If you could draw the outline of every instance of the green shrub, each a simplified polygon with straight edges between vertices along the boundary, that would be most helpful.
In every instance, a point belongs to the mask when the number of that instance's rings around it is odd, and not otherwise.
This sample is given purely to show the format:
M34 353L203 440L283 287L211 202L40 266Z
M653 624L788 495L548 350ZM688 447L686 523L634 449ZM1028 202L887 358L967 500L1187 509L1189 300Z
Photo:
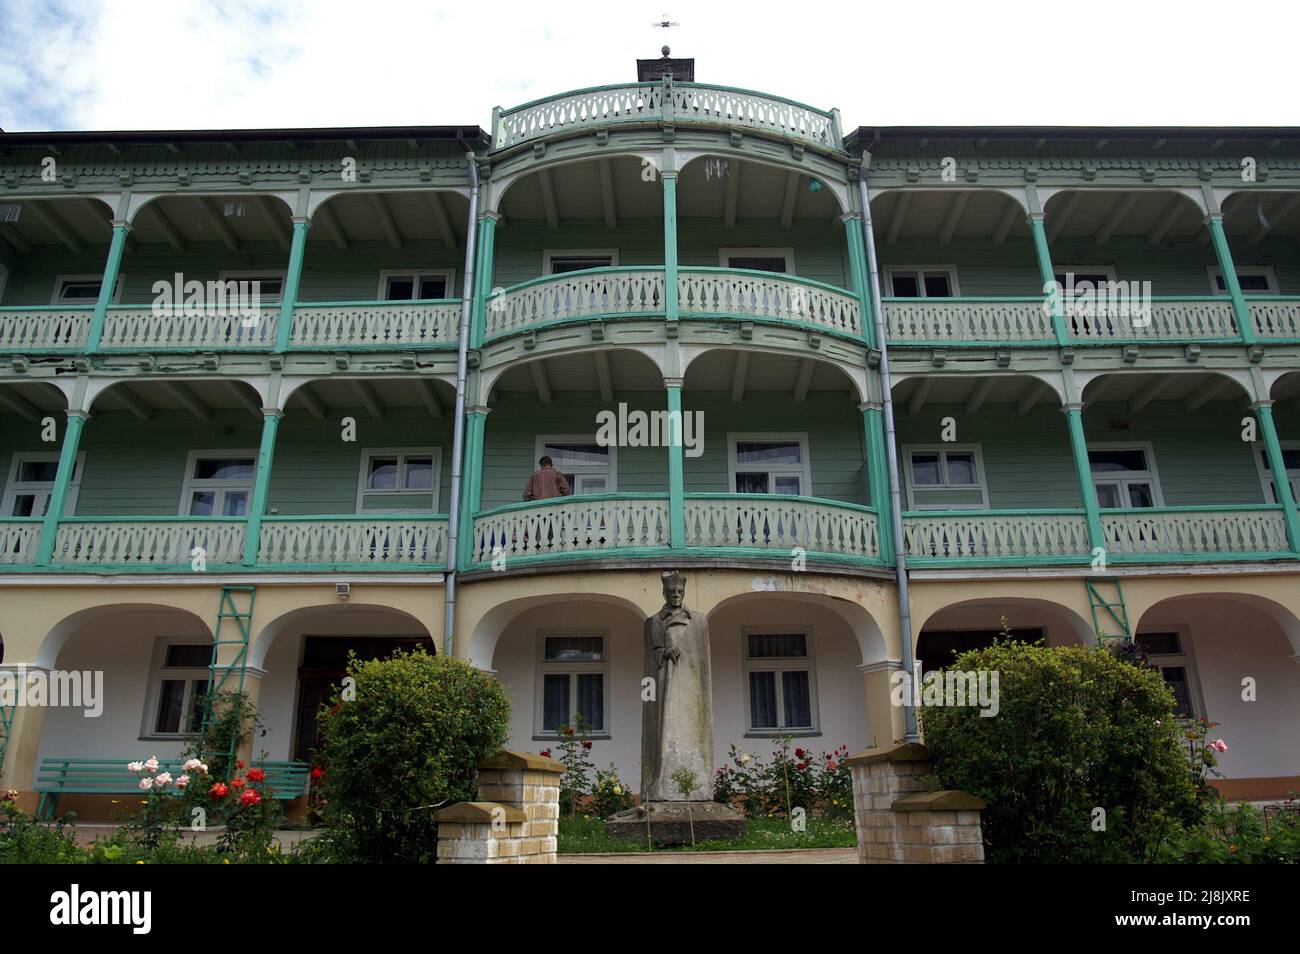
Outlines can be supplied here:
M964 671L982 670L999 673L998 715L984 718L977 707L922 707L925 742L939 787L966 791L989 803L982 818L987 860L1001 863L1134 862L1151 860L1160 844L1184 823L1194 824L1202 814L1193 774L1183 747L1184 729L1173 713L1173 698L1158 672L1099 648L1048 647L1001 639L990 647L960 654L952 667ZM1097 808L1104 809L1104 830L1097 830Z
M788 817L794 808L802 808L809 816L851 818L853 806L852 786L849 768L843 763L848 753L847 746L816 754L809 749L793 746L792 736L776 738L771 761L766 763L760 758L740 751L732 744L729 754L730 763L716 770L713 781L713 800L731 805L751 817Z
M0 796L0 864L51 864L76 863L82 860L83 852L76 842L72 825L62 819L51 825L35 821L17 807L11 799Z
M329 842L340 861L432 863L436 856L436 825L432 816L440 806L476 797L477 763L503 748L509 724L509 704L504 688L496 680L460 660L416 651L374 661L349 660L348 675L354 682L334 694L331 707L322 711L320 722L323 799Z
M1245 803L1229 808L1221 802L1208 812L1200 824L1175 832L1162 847L1157 860L1163 863L1194 864L1300 864L1300 813L1294 801L1287 801L1281 813L1268 816L1258 809Z

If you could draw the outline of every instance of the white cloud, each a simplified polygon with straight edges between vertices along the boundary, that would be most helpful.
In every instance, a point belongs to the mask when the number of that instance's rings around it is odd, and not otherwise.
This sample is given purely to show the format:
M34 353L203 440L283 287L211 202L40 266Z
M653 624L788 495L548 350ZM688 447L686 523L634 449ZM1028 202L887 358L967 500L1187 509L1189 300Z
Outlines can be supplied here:
M623 82L634 78L634 58L654 56L665 41L677 55L695 56L699 80L766 91L843 112L845 126L905 124L1300 124L1290 73L1293 15L1287 3L1258 2L1236 35L1223 22L1212 28L1194 4L1171 6L1114 2L972 4L968 2L848 6L841 0L681 4L669 14L682 25L666 31L651 28L666 0L650 6L583 1L550 4L514 1L448 3L177 0L166 2L0 0L0 126L11 131L57 128L128 129L435 124L488 124L491 109L579 87Z

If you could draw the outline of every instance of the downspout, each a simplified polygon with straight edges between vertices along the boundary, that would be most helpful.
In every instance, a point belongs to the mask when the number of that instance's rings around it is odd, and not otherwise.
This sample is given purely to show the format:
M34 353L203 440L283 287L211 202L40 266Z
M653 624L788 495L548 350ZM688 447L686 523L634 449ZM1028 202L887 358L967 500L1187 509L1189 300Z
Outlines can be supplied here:
M477 170L477 158L471 146L457 136L465 150L471 188L468 221L461 315L459 333L450 496L451 503L448 525L448 555L444 589L445 596L443 653L454 657L455 614L457 579L457 562L464 435L466 422L465 405L470 320L474 287L478 205L480 186Z
M858 181L868 272L868 283L876 342L880 352L880 373L890 500L890 514L893 530L896 571L896 583L903 655L903 670L907 675L907 691L904 695L905 729L904 741L917 743L920 739L912 692L914 676L910 605L899 479L899 472L887 347L880 288L880 278L869 201L867 171L870 159L870 150L864 150L864 160Z

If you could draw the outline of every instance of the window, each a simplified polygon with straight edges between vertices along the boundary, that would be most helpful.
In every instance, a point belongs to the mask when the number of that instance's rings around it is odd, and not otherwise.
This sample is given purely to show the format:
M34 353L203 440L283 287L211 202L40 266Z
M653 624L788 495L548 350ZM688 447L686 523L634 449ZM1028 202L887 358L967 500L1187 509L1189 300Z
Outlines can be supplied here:
M618 253L616 249L574 249L572 250L544 250L543 272L548 275L552 275L588 269L618 266Z
M203 698L208 684L213 644L191 638L171 637L160 640L155 653L155 661L142 736L180 736L196 734L200 729L203 712Z
M263 305L280 303L283 295L284 272L277 270L252 270L250 271L223 271L219 273L219 281L224 282L249 283L250 293L253 286L252 282L257 282L258 297L259 303Z
M551 457L556 470L565 476L574 495L607 493L616 490L616 448L598 445L594 435L539 437L536 443L535 462L545 455Z
M815 675L811 651L811 636L806 633L762 633L746 632L745 637L745 683L749 715L748 732L763 734L782 734L791 730L817 731L817 724Z
M982 509L988 506L987 490L982 464L982 457L979 445L969 444L921 445L908 445L903 448L902 458L906 476L909 509Z
M61 275L56 277L51 304L94 305L97 301L102 285L102 275ZM114 288L113 303L120 302L125 275L119 274Z
M1100 508L1151 508L1164 505L1150 445L1094 445L1088 452L1091 472Z
M1136 644L1148 655L1148 664L1159 671L1175 699L1175 714L1181 718L1194 718L1202 709L1199 698L1199 687L1191 652L1190 641L1185 629L1179 630L1171 627L1167 630L1139 633L1135 637Z
M790 274L794 274L793 248L753 248L737 247L720 249L720 266L726 268L745 269Z
M1293 500L1300 500L1300 442L1282 442L1282 455ZM1276 486L1273 479L1267 449L1261 445L1257 450L1256 461L1266 501L1273 504L1279 503Z
M436 448L407 448L403 449L371 449L362 452L362 466L359 481L357 512L437 512L440 484L440 450Z
M441 270L385 270L380 272L378 299L384 301L429 300L444 299L456 297L453 292L454 285L452 269Z
M27 517L40 517L46 514L51 493L55 482L59 457L58 453L15 454L12 462L0 511L6 516ZM84 465L85 453L81 452L77 456L65 506L65 515L74 514L81 476Z
M1279 293L1275 273L1271 267L1245 267L1237 266L1236 271L1239 286L1244 294L1269 294L1274 295ZM1209 271L1212 294L1227 295L1227 289L1221 269L1210 266Z
M1059 266L1054 267L1054 281L1060 285L1063 291L1069 288L1072 281L1077 294L1086 291L1096 292L1099 286L1116 280L1114 267L1093 265L1079 266ZM1081 288L1085 284L1090 287Z
M608 665L605 636L601 635L542 635L539 641L539 655L536 715L536 735L541 736L556 736L560 728L567 725L577 727L581 723L589 734L607 735Z
M807 435L803 433L766 434L762 433L728 434L730 454L730 477L734 493L811 495L812 489Z
M257 452L253 450L240 451L215 451L191 452L187 462L186 478L183 486L180 514L207 517L244 517L248 513L256 464Z
M913 268L890 267L886 269L888 291L893 298L945 298L954 297L959 294L957 280L956 269L950 266L937 266L935 267Z

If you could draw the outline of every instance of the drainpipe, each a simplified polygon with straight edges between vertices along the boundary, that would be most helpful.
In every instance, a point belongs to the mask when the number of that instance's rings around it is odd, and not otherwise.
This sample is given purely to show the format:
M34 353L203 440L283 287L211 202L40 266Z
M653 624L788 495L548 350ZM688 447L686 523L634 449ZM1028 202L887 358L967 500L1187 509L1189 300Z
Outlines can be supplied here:
M470 321L475 275L475 263L478 203L480 186L474 149L458 135L465 151L471 188L468 222L461 314L459 332L451 481L448 532L448 557L444 589L445 601L443 653L454 657L454 641L457 570L462 462L465 425L465 402Z
M895 543L896 580L903 655L903 668L908 677L908 689L912 688L914 676L910 606L895 431L887 346L881 298L879 271L868 195L867 172L871 153L867 150L858 183L863 219L864 241L868 267L868 282L876 341L880 352L879 372L881 380L886 452L890 495L890 513ZM910 690L904 697L905 723L904 742L920 741L916 714Z

